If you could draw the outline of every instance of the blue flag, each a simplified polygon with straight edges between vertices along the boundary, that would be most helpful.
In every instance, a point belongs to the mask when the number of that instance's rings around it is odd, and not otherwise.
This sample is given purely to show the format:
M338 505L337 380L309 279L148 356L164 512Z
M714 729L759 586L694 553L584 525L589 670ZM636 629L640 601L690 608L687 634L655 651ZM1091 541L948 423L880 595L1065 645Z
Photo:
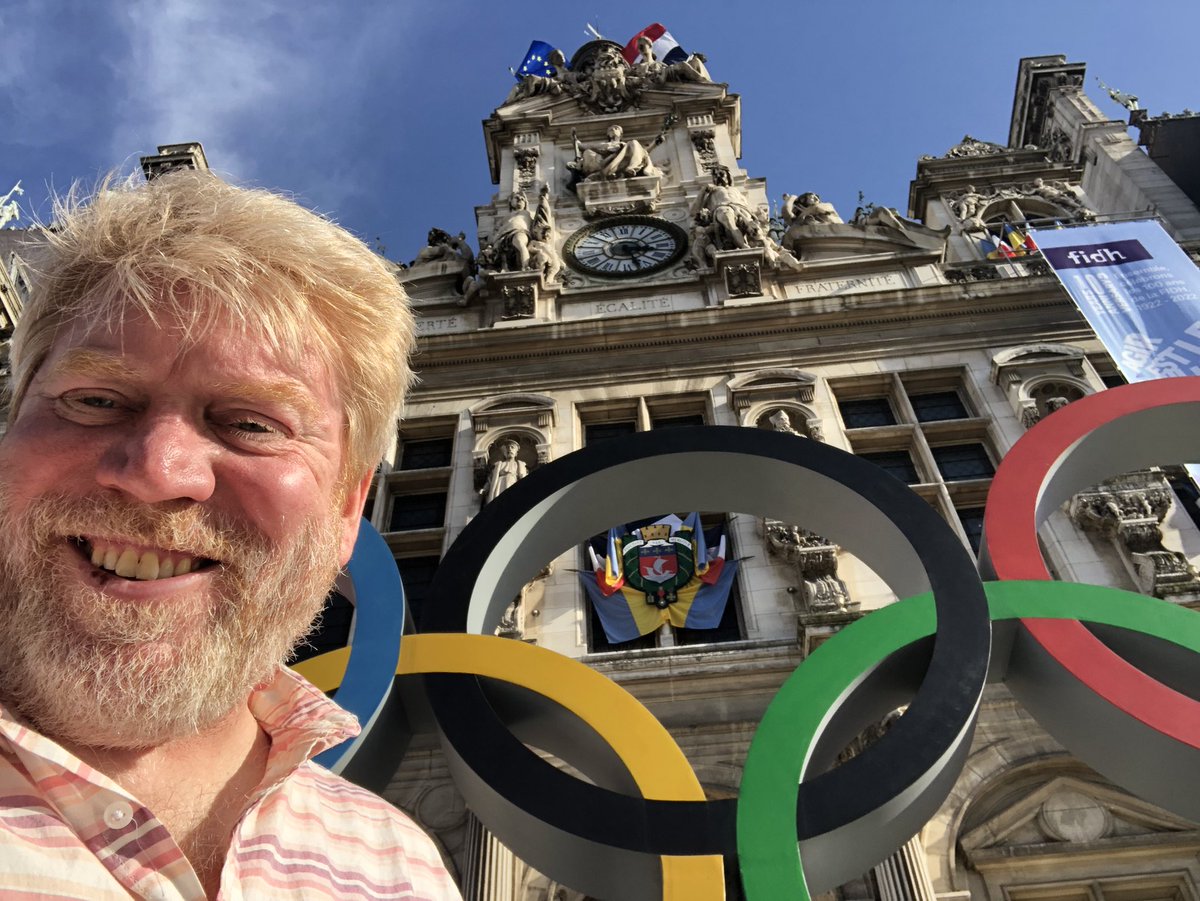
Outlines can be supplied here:
M549 55L555 48L551 45L542 41L534 40L531 44L529 49L515 75L517 81L526 76L533 75L545 77L551 77L556 74L556 69L547 62Z

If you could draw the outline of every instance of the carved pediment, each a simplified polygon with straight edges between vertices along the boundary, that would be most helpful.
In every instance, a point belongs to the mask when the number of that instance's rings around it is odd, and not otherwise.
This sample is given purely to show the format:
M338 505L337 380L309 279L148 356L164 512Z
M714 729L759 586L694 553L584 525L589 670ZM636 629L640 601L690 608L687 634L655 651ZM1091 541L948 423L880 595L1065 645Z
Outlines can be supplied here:
M1034 846L1051 846L1044 849L1046 853L1054 853L1054 846L1080 844L1168 833L1194 833L1196 826L1153 805L1110 787L1068 776L1060 776L1049 781L1019 799L961 837L961 846L968 859L990 858L997 855L1010 856L1012 848Z

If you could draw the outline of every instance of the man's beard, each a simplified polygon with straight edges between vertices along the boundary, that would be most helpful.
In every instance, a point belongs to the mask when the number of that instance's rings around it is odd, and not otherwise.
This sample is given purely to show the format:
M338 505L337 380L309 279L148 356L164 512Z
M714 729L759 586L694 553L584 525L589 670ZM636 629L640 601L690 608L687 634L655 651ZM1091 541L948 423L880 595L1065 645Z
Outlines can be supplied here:
M244 524L225 521L195 505L166 509L132 503L113 496L73 498L57 494L36 499L19 514L0 493L0 532L6 539L0 550L0 697L45 734L58 740L90 747L148 748L205 730L245 702L253 687L265 681L309 628L336 576L340 528L332 511L321 521L309 521L289 541L277 545ZM81 535L100 535L219 561L218 570L205 579L214 587L208 597L136 602L120 599L82 582L64 538Z

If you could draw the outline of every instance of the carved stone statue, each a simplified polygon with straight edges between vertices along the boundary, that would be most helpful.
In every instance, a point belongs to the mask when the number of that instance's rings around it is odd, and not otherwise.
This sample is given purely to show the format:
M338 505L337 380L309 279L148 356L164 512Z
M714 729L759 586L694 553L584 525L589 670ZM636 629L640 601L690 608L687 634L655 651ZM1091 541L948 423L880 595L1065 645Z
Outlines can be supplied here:
M575 160L567 163L567 168L580 174L584 181L607 180L662 174L651 161L649 150L636 139L624 140L622 126L614 124L607 129L607 141L583 145L574 134L576 155ZM660 135L651 145L651 149L661 143L664 136Z
M533 227L532 238L529 243L529 267L541 272L546 282L551 282L557 278L563 264L554 246L552 228L544 223L535 222Z
M562 51L556 48L548 54L546 61L553 70L553 74L548 76L534 74L523 76L516 86L512 89L502 105L506 105L528 97L542 95L557 96L572 85L573 77L566 64L566 58Z
M705 186L700 193L692 213L698 214L702 209L710 214L714 228L713 233L714 243L719 250L734 249L747 249L750 245L748 235L758 230L757 217L744 193L733 185L730 170L724 166L717 166L712 171L712 184Z
M2 197L0 197L0 228L3 228L8 222L20 219L20 207L18 202L12 199L14 195L23 195L24 191L21 185L20 180Z
M490 469L485 487L481 492L485 504L493 500L505 490L527 475L528 471L526 463L518 459L520 445L515 439L507 439L500 444L500 456Z
M1135 111L1139 109L1139 97L1108 86L1097 76L1097 82L1101 88L1107 92L1110 98L1130 111Z
M779 409L770 416L768 420L773 430L775 431L802 437L804 436L792 426L789 414L783 409Z
M634 84L628 83L626 78L629 68L619 49L614 45L605 45L598 47L585 87L587 99L602 112L617 112L623 109L635 99L636 91Z
M966 190L953 201L952 206L953 211L966 228L981 230L987 228L981 216L989 201L988 197L978 192L973 185L967 185Z
M527 196L521 191L514 191L509 200L509 216L501 223L495 245L499 272L520 271L535 268L530 255L530 244L535 224L549 228L549 240L553 235L553 216L548 187L543 186L536 213L529 213Z
M713 264L713 253L716 247L713 237L714 227L711 214L707 209L699 209L695 215L691 232L689 258L686 265L693 270L710 268Z
M460 232L458 236L453 236L436 227L429 230L426 247L420 249L412 266L447 261L462 261L465 271L474 271L474 254L467 242L465 234Z
M1082 203L1066 182L1060 181L1047 182L1041 178L1036 178L1033 183L1023 186L1022 191L1027 196L1040 198L1045 200L1065 211L1082 219L1095 219L1095 214Z
M699 251L693 244L692 259L696 269L705 263L702 257L711 257L713 251L760 248L768 264L776 268L784 264L793 269L804 268L799 260L790 252L782 248L769 234L769 220L765 211L755 212L744 192L732 185L732 175L727 167L718 165L712 169L713 182L702 189L693 208L693 241L700 239L702 247Z
M901 217L896 209L872 204L858 209L854 218L850 224L860 228L865 228L869 226L882 226L894 229L902 232L906 231L911 223Z
M655 84L662 84L668 82L690 82L695 83L712 81L705 66L706 58L703 54L691 54L684 60L670 65L657 59L653 49L653 42L643 34L636 43L642 59L633 68L634 74Z
M831 203L825 202L814 192L806 192L800 195L782 194L783 203L781 213L785 226L819 224L841 224L842 220Z

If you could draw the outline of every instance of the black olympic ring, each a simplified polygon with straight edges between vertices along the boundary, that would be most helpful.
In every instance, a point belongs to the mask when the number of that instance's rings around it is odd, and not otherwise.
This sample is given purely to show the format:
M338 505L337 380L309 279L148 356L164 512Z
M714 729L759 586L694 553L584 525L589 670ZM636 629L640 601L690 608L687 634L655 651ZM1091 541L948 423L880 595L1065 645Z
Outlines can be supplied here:
M935 812L953 784L970 744L990 651L990 624L984 590L969 554L945 521L906 485L863 459L825 444L756 429L708 427L642 433L622 441L595 445L539 468L488 504L453 543L434 576L419 631L491 633L509 602L547 560L614 523L681 509L724 510L799 522L851 550L902 598L933 590L938 628L933 639L891 657L861 681L828 724L816 746L810 772L822 773L801 785L797 803L798 836L817 854L805 855L813 882L836 884L861 872L864 855L886 856L893 847L873 840L878 816L911 820L914 833ZM607 896L619 884L661 885L660 855L736 854L736 800L672 801L641 798L621 762L591 728L572 715L576 728L563 729L563 708L530 692L474 676L439 674L423 676L454 780L477 815L513 851L547 874L569 869L572 885ZM896 706L908 702L909 709L881 740L837 769L827 769L845 742ZM558 755L597 783L593 785L562 771L526 747L524 742Z

